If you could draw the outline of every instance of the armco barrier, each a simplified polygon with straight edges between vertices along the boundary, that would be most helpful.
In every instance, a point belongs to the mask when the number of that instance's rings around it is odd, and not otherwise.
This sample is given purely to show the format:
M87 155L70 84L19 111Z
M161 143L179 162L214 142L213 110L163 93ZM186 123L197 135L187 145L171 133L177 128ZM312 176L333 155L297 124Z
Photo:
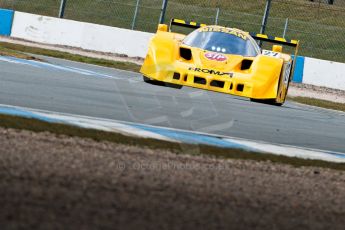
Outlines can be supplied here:
M1 9L0 10L0 35L3 36L10 36L11 32L12 25L13 21L14 12L13 10Z
M336 89L345 90L345 64L341 63L323 60L311 58L305 58L305 62L303 78L303 83L308 84Z
M153 34L149 33L130 30L106 26L69 20L43 16L20 12L16 12L15 11L11 36L36 42L77 47L85 49L111 53L124 54L133 57L145 57L148 47L148 43Z

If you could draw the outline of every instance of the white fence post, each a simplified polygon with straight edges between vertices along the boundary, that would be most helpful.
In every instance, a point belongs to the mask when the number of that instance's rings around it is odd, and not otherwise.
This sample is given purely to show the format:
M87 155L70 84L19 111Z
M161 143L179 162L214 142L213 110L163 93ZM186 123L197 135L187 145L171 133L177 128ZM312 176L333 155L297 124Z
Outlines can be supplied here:
M137 0L134 14L132 24L131 29L134 30L136 22L139 9L140 1L141 0Z
M215 25L218 25L219 16L220 12L220 8L218 7L216 10L216 16L215 21Z
M283 38L285 38L288 28L289 20L289 18L286 18L284 30L283 34Z
M160 18L159 23L162 24L164 23L166 11L168 3L168 0L163 0L162 5Z
M59 13L58 17L61 18L63 18L64 17L65 9L67 1L68 0L61 0L60 6Z

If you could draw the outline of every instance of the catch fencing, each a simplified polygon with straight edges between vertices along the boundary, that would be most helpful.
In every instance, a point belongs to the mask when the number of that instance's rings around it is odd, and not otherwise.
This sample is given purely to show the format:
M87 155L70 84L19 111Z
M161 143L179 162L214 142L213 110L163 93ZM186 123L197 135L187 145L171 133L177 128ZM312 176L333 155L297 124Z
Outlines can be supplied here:
M261 32L263 19L268 0L182 0L64 0L0 0L0 8L7 8L20 11L81 21L149 32L155 31L163 14L166 23L172 18L180 18L208 24L216 24L243 29L252 32ZM275 36L280 36L301 40L300 55L336 61L345 62L345 0L334 0L332 5L329 0L271 0L265 33ZM163 2L168 3L164 9Z

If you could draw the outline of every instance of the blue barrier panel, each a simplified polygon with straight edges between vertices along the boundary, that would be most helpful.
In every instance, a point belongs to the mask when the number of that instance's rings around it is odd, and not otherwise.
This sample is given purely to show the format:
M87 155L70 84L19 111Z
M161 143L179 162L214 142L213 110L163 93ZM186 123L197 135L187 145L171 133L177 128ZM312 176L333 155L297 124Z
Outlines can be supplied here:
M12 23L13 23L14 11L12 10L4 9L0 9L0 35L5 36L9 36L11 35Z
M302 83L303 79L304 67L305 57L301 56L298 56L293 77L293 82L298 83Z

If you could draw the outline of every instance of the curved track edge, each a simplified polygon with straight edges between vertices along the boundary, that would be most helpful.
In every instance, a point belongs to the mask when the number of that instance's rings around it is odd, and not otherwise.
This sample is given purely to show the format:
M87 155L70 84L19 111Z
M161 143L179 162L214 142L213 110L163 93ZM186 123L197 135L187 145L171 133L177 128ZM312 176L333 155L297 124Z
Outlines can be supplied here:
M336 163L345 163L345 153L323 150L297 147L293 146L277 144L226 136L216 135L198 132L147 125L128 122L92 117L61 113L7 105L0 105L0 114L9 115L35 119L51 123L56 123L70 125L85 128L118 133L145 138L150 138L167 141L190 144L200 144L232 149L241 149L250 152L262 153L312 160L318 160Z

